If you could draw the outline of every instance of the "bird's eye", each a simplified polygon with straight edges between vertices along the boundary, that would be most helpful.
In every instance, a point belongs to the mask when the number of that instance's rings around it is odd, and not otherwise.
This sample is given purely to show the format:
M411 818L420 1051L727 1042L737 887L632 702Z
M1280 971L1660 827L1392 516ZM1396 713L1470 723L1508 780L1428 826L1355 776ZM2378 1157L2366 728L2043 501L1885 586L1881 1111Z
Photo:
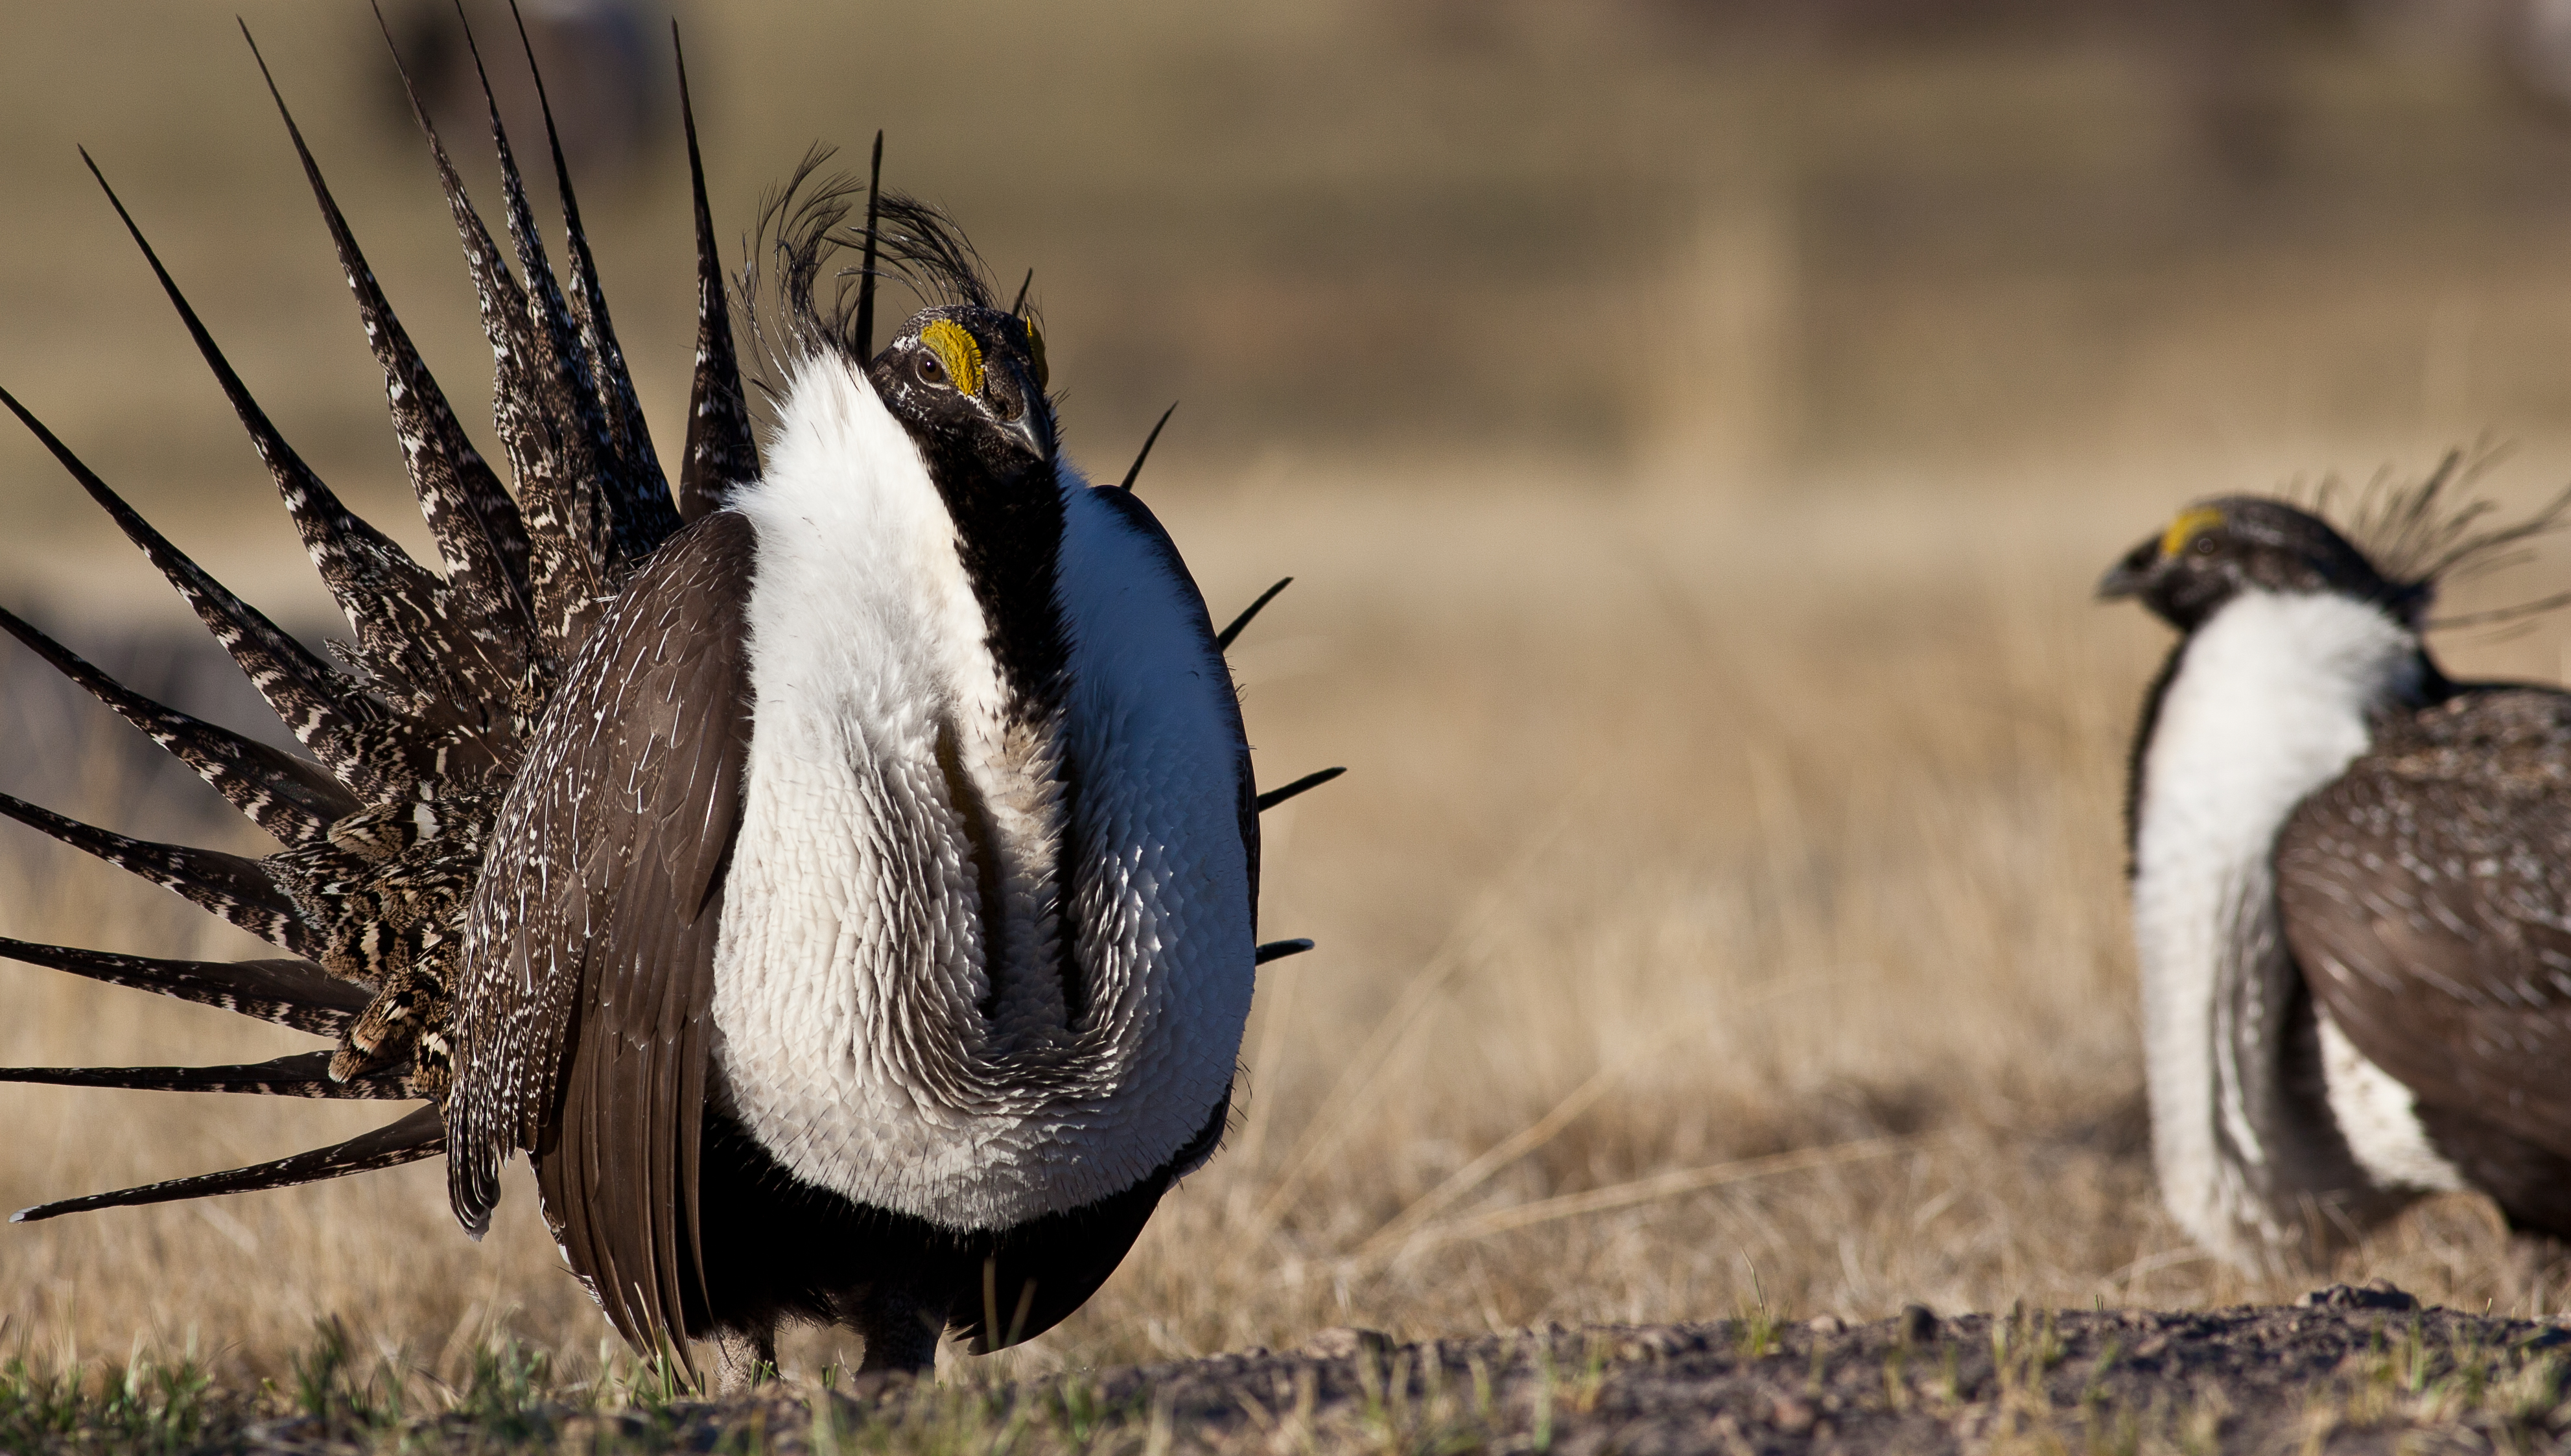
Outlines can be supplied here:
M944 367L933 352L923 351L915 358L914 371L921 383L932 386L943 385L947 380L947 375Z
M2201 555L2210 556L2216 553L2217 544L2210 535L2200 535L2195 542L2195 550Z

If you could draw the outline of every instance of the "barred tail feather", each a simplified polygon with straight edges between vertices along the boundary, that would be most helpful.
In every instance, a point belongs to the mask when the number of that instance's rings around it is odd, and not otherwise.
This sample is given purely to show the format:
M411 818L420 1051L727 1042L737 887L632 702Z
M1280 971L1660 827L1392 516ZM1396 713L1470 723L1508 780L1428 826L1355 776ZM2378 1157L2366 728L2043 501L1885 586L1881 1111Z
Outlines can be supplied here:
M310 961L272 959L226 963L157 959L0 938L0 956L120 987L142 990L191 1003L205 1005L315 1035L338 1037L367 1006L371 994L361 985L331 977Z
M161 705L125 687L14 614L0 608L0 626L65 676L185 762L257 826L289 846L321 840L332 822L361 808L360 802L315 765Z
M416 1162L444 1152L444 1129L436 1108L430 1105L376 1131L329 1147L247 1168L41 1205L13 1213L11 1222L34 1221L71 1213L296 1186Z
M9 392L0 388L0 400L83 486L174 586L291 731L337 780L361 796L372 798L392 789L408 775L406 761L422 756L409 752L411 733L357 686L225 587L154 529Z
M365 665L389 688L401 693L422 717L473 744L480 736L458 708L475 697L451 669L471 654L471 643L447 631L444 584L413 561L402 547L350 511L282 437L232 366L93 160L83 150L82 157L145 257L237 413L273 480L316 569L356 635ZM482 756L497 758L489 745L481 744Z
M0 1082L132 1090L208 1092L334 1100L411 1100L418 1096L404 1078L376 1076L333 1082L328 1073L332 1052L319 1051L276 1058L264 1063L190 1067L72 1068L0 1068Z
M530 320L530 300L470 200L411 77L401 63L387 26L384 31L416 120L429 147L476 288L484 332L495 356L494 421L518 488L518 505L527 543L526 575L528 600L534 616L541 663L567 662L598 589L589 556L574 548L539 381L539 349Z
M569 305L604 426L607 459L613 467L602 482L609 492L617 554L628 569L677 532L681 524L612 323L593 254L586 237L543 79L516 0L510 2L543 119L565 224Z
M253 40L252 47L324 220L372 349L386 379L388 402L421 513L438 546L449 589L462 603L489 669L513 686L521 672L532 619L527 593L525 530L517 506L463 430L442 391L385 297Z
M259 861L214 851L135 839L73 820L8 794L0 794L0 812L56 839L167 888L233 924L297 955L311 956L319 950L318 939L303 926L292 902Z
M716 242L678 28L674 20L672 30L693 193L698 264L699 323L686 450L678 495L681 516L690 521L721 508L733 490L759 477L761 467L737 356L727 282Z
M576 645L597 613L596 601L610 592L625 568L612 503L602 487L614 468L594 379L559 281L552 269L501 115L470 28L458 18L483 91L502 188L503 214L525 289L530 356L523 380L532 390L520 405L551 426L541 438L547 470L539 482L520 481L522 494L533 500L540 483L561 522L571 556L556 575L553 611L563 624L566 643Z

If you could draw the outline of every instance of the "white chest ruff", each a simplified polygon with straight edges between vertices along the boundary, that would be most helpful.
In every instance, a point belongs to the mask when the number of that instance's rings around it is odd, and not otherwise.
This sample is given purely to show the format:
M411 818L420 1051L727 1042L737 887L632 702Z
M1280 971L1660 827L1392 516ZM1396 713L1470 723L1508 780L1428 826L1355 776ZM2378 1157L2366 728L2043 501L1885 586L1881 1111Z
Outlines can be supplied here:
M939 758L941 732L968 774L989 775L1000 704L981 617L955 552L953 525L909 442L859 379L818 365L797 379L766 480L737 501L760 531L749 627L755 712L742 825L727 883L714 1003L718 1099L794 1176L852 1199L956 1228L1002 1227L1118 1194L1166 1163L1202 1129L1228 1093L1251 993L1253 950L1246 849L1234 808L1241 747L1228 677L1215 682L1186 659L1183 610L1204 611L1184 582L1169 582L1076 485L1068 489L1059 596L1071 634L1070 691L1060 742L1078 858L1064 866L1062 927L1090 998L1088 1015L1041 1035L1000 1037L984 1018L982 893Z
M2282 1234L2274 1210L2257 1206L2222 1145L2254 1165L2270 1158L2245 1112L2245 1090L2219 1050L2229 1029L2218 1024L2226 977L2246 948L2276 929L2272 858L2276 837L2294 808L2367 747L2369 709L2400 688L2415 659L2416 638L2371 606L2333 596L2247 593L2193 634L2165 695L2144 763L2133 895L2156 1162L2164 1198L2177 1218L2198 1240L2238 1258Z

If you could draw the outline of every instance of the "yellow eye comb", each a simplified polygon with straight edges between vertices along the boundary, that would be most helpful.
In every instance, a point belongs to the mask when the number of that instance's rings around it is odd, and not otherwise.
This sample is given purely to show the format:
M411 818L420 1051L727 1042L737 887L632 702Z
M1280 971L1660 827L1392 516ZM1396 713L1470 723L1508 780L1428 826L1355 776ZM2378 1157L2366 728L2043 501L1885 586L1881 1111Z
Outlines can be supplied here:
M2196 507L2183 512L2174 520L2162 538L2161 553L2165 558L2175 556L2183 551L2194 537L2202 531L2223 525L2223 513L2214 507Z
M955 387L966 394L979 394L983 386L984 368L981 349L968 330L950 319L936 319L924 326L920 335L922 343L933 351L944 366Z

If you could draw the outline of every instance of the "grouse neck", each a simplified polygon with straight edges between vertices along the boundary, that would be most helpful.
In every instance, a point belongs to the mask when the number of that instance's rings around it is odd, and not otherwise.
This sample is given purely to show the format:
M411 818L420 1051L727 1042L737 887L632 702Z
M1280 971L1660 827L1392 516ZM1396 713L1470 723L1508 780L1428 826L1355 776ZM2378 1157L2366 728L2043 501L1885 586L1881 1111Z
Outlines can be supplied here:
M2309 997L2282 946L2274 892L2273 845L2293 809L2369 747L2375 715L2414 698L2432 678L2415 633L2371 604L2327 594L2247 593L2224 606L2177 646L2148 704L2133 761L2133 899L2156 1162L2165 1201L2194 1237L2231 1257L2254 1262L2291 1235L2298 1197L2348 1172L2345 1149L2317 1092L2317 1065L2319 1049Z
M760 534L749 611L749 665L756 706L741 827L727 884L714 1002L717 1105L796 1178L859 1203L958 1228L995 1228L1098 1202L1171 1165L1226 1099L1251 986L1246 857L1230 794L1244 749L1200 603L1182 581L1162 581L1125 528L1076 487L1060 491L1055 595L1077 631L1055 630L1066 655L1059 708L1029 718L993 639L1000 628L963 557L967 536L917 444L857 373L819 360L791 382L763 480L734 497ZM1145 629L1189 612L1206 656L1163 652ZM1212 802L1222 833L1190 818Z
M1002 680L1011 716L1028 725L1045 722L1060 712L1067 647L1057 587L1064 529L1061 490L1052 461L1016 463L995 471L984 456L941 434L916 439L928 475L954 524L956 556L988 624L987 645Z

